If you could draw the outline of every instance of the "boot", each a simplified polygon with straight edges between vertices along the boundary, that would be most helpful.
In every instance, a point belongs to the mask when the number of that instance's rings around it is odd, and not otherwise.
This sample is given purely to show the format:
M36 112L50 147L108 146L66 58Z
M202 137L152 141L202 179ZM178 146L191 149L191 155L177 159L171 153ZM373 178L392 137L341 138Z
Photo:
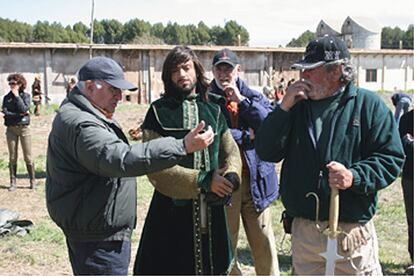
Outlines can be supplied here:
M34 164L26 164L27 170L29 175L30 183L30 189L35 189L36 185L35 180L35 171Z
M10 184L9 191L15 191L17 189L16 180L17 165L15 164L9 164L10 180Z

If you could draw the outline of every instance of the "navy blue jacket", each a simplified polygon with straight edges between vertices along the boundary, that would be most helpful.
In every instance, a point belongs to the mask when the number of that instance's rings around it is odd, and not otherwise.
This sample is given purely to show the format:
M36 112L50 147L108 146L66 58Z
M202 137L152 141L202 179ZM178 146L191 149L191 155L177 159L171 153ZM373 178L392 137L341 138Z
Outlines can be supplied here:
M273 110L266 97L261 93L251 89L239 78L236 83L241 93L246 99L239 103L239 107L238 128L231 128L230 116L224 102L220 106L223 113L231 130L233 137L242 151L249 168L250 176L250 189L256 211L260 212L273 202L278 196L278 183L274 163L267 162L260 160L254 148L254 141L249 138L249 128L253 129L255 133L269 113ZM219 88L214 80L210 84L210 92L218 95L225 96L224 92Z
M30 105L30 94L23 92L19 92L19 97L14 96L14 95L11 91L3 97L2 110L4 114L4 125L7 126L25 125L29 125L30 121L29 111Z

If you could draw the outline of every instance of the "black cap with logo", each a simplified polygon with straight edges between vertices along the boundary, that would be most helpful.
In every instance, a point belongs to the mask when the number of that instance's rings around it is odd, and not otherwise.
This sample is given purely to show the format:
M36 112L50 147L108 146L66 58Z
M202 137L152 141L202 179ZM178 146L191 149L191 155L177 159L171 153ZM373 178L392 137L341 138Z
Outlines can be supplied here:
M306 48L305 54L303 59L299 61L292 65L292 69L312 69L329 62L339 61L345 59L349 59L350 55L348 50L344 42L337 37L329 35L325 35L314 40L309 43Z
M225 48L219 51L214 55L213 62L212 64L215 66L220 64L222 63L226 63L234 67L238 64L239 64L239 61L237 55L233 52L227 48Z

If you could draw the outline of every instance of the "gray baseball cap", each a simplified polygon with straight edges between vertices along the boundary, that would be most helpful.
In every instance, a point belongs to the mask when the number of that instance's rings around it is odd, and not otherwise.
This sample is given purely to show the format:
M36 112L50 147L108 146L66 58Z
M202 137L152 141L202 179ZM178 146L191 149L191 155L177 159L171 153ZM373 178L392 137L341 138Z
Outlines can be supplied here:
M91 59L83 65L80 69L78 73L78 77L79 81L94 80L102 80L106 82L114 87L122 90L126 90L133 91L137 90L136 86L126 80L125 79L124 73L120 65L116 61L112 59L107 57L99 56Z

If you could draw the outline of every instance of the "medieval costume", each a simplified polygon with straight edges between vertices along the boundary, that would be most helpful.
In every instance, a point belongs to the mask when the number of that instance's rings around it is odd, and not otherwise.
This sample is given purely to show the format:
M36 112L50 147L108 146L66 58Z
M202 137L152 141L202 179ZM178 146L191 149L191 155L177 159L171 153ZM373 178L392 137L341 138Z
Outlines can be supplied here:
M241 161L237 146L228 128L219 106L209 101L203 101L199 95L191 94L185 98L178 96L165 96L152 104L142 125L144 141L154 139L161 136L172 136L176 138L182 138L202 120L213 128L215 135L214 142L204 150L187 155L178 165L157 173L152 173L147 176L155 189L142 234L134 268L134 274L189 274L193 275L220 274L228 274L232 265L233 257L226 219L225 205L231 201L231 196L222 198L211 192L210 188L214 171L227 164L227 170L222 174L236 186L240 183ZM217 100L218 96L210 95Z

